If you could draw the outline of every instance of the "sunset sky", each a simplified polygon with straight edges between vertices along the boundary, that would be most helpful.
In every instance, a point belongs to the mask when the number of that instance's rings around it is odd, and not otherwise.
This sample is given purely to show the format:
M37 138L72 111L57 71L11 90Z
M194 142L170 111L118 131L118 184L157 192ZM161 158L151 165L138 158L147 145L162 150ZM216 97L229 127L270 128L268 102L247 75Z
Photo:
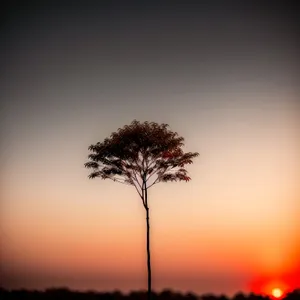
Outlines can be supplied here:
M249 1L234 5L232 1L177 1L130 5L119 2L98 2L103 4L65 4L25 1L21 5L11 4L5 13L1 28L1 125L0 286L11 288L43 288L51 286L66 286L76 289L118 290L146 289L146 232L145 211L134 188L107 181L87 179L89 171L83 167L87 159L89 145L101 141L114 131L135 119L167 123L185 139L185 150L201 154L188 169L192 180L188 183L160 183L149 190L151 217L151 243L153 270L153 288L158 291L165 288L182 291L206 292L231 294L240 291L268 292L276 286L286 289L300 286L300 155L300 103L299 99L297 35L293 10L288 1L281 5L271 1Z

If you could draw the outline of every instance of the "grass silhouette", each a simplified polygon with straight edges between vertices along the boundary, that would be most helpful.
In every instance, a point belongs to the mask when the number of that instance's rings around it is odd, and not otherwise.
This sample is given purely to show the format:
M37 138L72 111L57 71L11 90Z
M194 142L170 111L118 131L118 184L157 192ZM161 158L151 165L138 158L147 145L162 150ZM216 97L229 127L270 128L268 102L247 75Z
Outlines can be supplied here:
M31 290L21 289L9 290L4 288L0 288L0 300L13 299L24 299L29 300L33 299L37 300L42 299L46 299L48 300L53 299L61 300L59 299L92 300L98 299L105 300L143 300L147 299L147 291L132 291L128 294L124 294L120 291L108 292L86 291L80 291L72 290L62 287L64 288L51 288L43 290ZM275 299L270 296L256 294L252 293L246 294L240 292L236 293L232 298L225 295L219 295L209 294L197 295L193 293L185 293L175 292L171 290L164 290L160 293L152 292L151 298L154 300L268 300ZM300 300L300 288L298 288L280 298L282 300Z

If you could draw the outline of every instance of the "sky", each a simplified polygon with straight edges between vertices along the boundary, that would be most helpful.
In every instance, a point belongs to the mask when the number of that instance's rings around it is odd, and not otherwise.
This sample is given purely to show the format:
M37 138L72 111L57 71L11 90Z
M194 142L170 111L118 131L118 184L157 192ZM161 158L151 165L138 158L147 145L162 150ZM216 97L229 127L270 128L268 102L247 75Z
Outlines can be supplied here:
M191 181L187 183L160 183L149 190L153 287L157 291L167 288L184 292L233 294L238 291L268 292L272 287L293 288L300 285L300 224L299 117L300 113L296 20L294 10L289 1L280 4L273 1L224 2L218 1L127 2L68 2L12 2L4 12L1 25L1 136L0 285L7 288L43 288L51 286L67 286L74 289L119 290L124 291L146 289L146 232L145 211L134 188L112 182L88 179L89 171L83 167L88 155L88 146L102 140L134 119L169 124L171 128L185 138L185 150L201 154L188 169Z

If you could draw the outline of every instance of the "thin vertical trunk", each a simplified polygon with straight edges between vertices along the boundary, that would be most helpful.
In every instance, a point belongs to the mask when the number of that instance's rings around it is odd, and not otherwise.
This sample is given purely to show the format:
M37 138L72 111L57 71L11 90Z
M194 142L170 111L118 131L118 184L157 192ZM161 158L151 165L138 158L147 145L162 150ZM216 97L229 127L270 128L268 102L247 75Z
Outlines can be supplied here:
M150 252L150 228L149 213L149 209L147 200L147 188L145 188L145 198L146 208L145 206L146 211L146 215L147 231L147 262L148 280L148 294L147 292L148 298L147 296L148 300L152 299L151 298L151 271Z

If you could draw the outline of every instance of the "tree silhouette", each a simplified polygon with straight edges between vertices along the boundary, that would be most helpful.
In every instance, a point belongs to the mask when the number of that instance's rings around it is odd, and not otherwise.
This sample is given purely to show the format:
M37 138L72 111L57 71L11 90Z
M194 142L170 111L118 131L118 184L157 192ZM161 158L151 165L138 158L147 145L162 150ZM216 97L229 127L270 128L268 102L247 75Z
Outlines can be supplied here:
M146 212L147 238L147 260L148 282L148 299L151 299L151 275L150 252L150 225L149 218L148 189L159 182L178 181L189 181L191 178L187 176L187 171L184 166L193 162L192 159L198 156L200 153L184 153L182 149L184 145L184 138L179 136L177 132L172 132L169 128L169 124L158 124L154 122L145 122L141 123L135 119L131 124L118 129L117 132L113 132L110 137L88 148L92 153L88 155L89 161L84 166L92 170L88 178L92 178L110 179L116 182L134 186L140 197Z

